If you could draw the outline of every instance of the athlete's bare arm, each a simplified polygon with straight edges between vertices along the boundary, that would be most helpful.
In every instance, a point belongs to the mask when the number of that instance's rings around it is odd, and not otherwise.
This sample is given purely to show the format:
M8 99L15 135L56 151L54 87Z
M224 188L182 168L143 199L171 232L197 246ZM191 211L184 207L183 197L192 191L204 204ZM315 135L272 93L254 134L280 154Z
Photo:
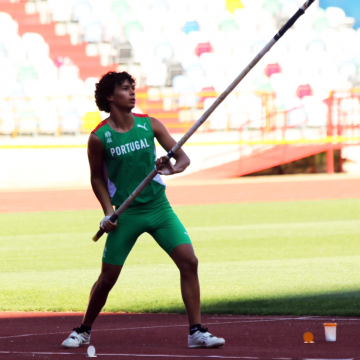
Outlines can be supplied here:
M156 163L159 173L165 175L169 175L182 172L188 167L190 163L190 159L182 149L178 150L174 157L176 161L174 165L169 161L166 165L162 164L162 158L158 159ZM175 146L176 142L170 135L164 125L158 120L154 118L150 118L153 131L156 138L162 147L168 152Z
M108 191L106 182L103 173L104 155L104 151L103 146L100 139L95 134L91 134L89 138L88 145L88 157L90 166L91 178L91 182L92 188L103 209L105 216L110 216L114 213L114 209L111 203L111 200ZM103 225L104 230L108 232L114 230L118 225L106 220L106 224Z

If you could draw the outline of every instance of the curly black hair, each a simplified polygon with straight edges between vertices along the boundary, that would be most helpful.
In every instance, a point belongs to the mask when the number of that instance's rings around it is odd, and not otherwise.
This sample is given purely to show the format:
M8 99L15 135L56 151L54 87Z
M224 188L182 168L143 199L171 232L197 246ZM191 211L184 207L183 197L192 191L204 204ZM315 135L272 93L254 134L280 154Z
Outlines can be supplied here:
M116 85L122 85L127 79L131 85L135 85L136 81L130 74L124 71L122 72L117 72L111 71L102 76L102 77L98 83L96 83L95 97L96 103L100 111L104 111L110 113L111 109L109 103L107 99L109 96L113 95L114 91Z

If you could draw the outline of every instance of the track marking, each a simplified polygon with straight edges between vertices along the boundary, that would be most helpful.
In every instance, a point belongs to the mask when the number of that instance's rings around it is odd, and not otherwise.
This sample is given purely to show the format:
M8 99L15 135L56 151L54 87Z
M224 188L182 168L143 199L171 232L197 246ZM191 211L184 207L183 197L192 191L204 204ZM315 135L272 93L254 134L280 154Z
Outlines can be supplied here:
M213 323L205 322L204 325L212 325L235 324L248 323L267 322L271 322L291 320L301 320L304 318L294 318L290 319L286 318L266 319L260 320L245 320L225 322L215 322ZM178 325L171 325L140 327L121 328L107 329L98 329L92 330L92 332L109 331L117 331L140 330L145 330L158 328L187 327L189 326L186 324L182 324ZM38 336L49 335L66 334L70 331L64 331L60 332L46 333L30 334L16 335L6 336L0 337L0 340L3 339L19 338L23 337Z
M308 317L286 318L282 318L278 318L268 319L256 319L252 320L250 319L238 320L234 318L235 321L219 322L205 322L204 325L223 325L228 324L257 323L266 322L289 321L307 321L311 320L315 321L318 320L331 321L329 320L338 321L344 321L348 320L353 321L360 321L360 319L351 319L331 318L327 317L321 318ZM108 329L95 329L91 332L112 331L117 331L140 330L145 330L161 328L183 327L187 327L187 324L181 324L177 325L169 325L141 327L118 328ZM53 335L68 334L70 331L61 331L61 332L29 334L16 335L6 336L0 337L0 339L7 339L27 337L36 336ZM223 319L231 319L231 317L227 318L220 318ZM211 318L216 320L216 317Z
M214 358L223 359L228 359L261 360L356 360L355 358L339 359L328 359L324 358L316 359L305 358L301 359L297 358L263 358L257 357L235 356L208 355L178 355L156 354L123 354L115 353L107 354L97 353L97 356L101 356L136 357L155 357L178 358L197 358L210 359ZM23 354L30 355L28 354L39 355L82 355L83 353L58 352L30 352L8 351L0 351L0 354Z

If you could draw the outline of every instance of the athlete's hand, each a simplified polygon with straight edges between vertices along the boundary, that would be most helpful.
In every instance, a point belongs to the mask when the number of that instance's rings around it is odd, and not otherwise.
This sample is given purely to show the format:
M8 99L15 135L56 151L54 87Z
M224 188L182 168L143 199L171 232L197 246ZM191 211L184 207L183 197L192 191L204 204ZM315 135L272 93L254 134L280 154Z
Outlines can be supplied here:
M170 160L165 164L164 165L163 161L165 157L162 157L156 160L156 164L157 172L162 175L171 175L175 173L176 172L175 169L174 165L172 164Z
M103 220L102 220L100 224L100 228L106 232L107 233L108 233L116 229L117 227L117 223L118 222L114 223L109 220L111 216L105 216Z

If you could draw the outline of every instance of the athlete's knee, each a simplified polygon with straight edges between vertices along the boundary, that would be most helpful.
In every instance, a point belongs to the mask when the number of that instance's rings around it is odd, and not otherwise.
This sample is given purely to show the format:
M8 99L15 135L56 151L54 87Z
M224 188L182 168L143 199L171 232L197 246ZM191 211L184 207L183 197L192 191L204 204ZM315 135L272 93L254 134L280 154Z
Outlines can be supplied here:
M198 260L196 256L194 255L192 255L184 260L180 265L179 268L180 268L180 272L185 275L188 274L192 274L197 273L198 265Z
M99 287L103 290L106 291L110 291L115 284L118 278L120 273L120 269L117 267L112 267L106 268L104 266L97 282L98 286Z
M101 288L104 291L110 291L115 284L117 280L117 276L115 276L108 274L102 274L104 273L100 274L99 278L97 282L97 286Z

